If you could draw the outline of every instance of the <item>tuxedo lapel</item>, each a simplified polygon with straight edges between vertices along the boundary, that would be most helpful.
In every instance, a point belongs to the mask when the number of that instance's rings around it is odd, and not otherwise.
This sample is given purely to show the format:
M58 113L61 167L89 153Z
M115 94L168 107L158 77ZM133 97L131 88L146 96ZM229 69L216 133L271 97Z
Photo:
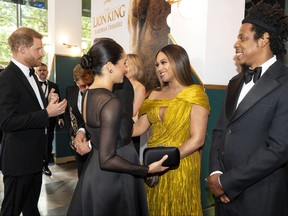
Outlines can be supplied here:
M34 74L33 73L33 77L37 85L38 89L40 93L40 94L44 107L47 107L47 100L46 99L42 88L36 75Z
M247 94L240 103L233 116L231 120L232 121L234 121L244 114L246 112L265 96L267 95L279 86L280 84L276 79L277 77L282 75L283 71L280 67L278 63L274 63L256 83Z
M239 74L231 80L230 79L229 87L227 91L227 102L225 105L226 115L229 120L231 119L235 111L237 104L237 103L241 88L241 85L243 85L243 78L242 74Z
M79 109L78 108L78 100L79 92L79 88L76 86L77 87L73 88L72 98L73 100L72 105L73 113L78 117L83 115L81 114Z
M15 73L16 76L20 79L24 86L28 91L29 92L29 96L30 94L38 105L39 103L39 108L40 106L40 105L36 95L32 87L27 78L19 68L12 62L11 61L10 65Z

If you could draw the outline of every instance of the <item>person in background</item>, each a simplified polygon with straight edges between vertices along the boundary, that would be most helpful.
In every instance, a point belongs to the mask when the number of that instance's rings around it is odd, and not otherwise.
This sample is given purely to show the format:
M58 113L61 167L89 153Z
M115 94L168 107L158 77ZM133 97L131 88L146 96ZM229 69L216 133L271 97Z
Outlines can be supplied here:
M24 27L20 27L9 36L8 41L12 54L12 58L9 64L0 75L0 90L1 94L0 101L0 127L3 132L1 155L1 170L3 174L4 190L4 198L2 202L0 215L17 215L30 216L36 216L40 215L37 205L41 189L43 161L47 137L47 129L49 126L49 118L57 116L64 113L67 103L65 99L59 102L59 98L54 89L50 90L48 106L37 78L34 72L33 67L41 66L41 61L44 55L42 41L43 35L30 28Z
M144 71L143 70L143 64L139 56L135 54L128 54L127 57L127 65L126 63L127 69L125 75L130 81L133 87L134 91L133 111L133 118L134 122L136 122L138 118L138 114L139 110L145 99L146 95L146 90L144 85L139 81L143 75Z
M84 125L84 121L82 115L82 97L84 93L93 82L94 77L91 71L87 69L83 69L79 63L73 68L73 76L75 84L66 88L66 93L67 107L65 112L65 116L66 126L68 130L69 136L71 139L71 144L74 150L74 140L77 131L80 127ZM80 155L75 151L76 162L77 164L78 176L79 178L82 171L83 166L87 158L87 154ZM88 146L88 140L85 145ZM78 128L72 128L76 126Z
M43 163L43 170L42 170L45 175L50 176L52 175L52 173L48 166L50 161L54 162L54 158L52 153L53 147L54 132L57 121L58 119L58 124L62 127L64 126L64 122L62 114L61 116L57 117L53 117L49 118L48 137L45 156ZM48 102L48 93L52 90L50 89L55 89L55 93L57 93L60 99L60 94L58 85L55 83L48 80L47 81L48 71L47 64L41 63L41 65L37 67L36 68L35 73L37 76L42 89L47 102Z
M178 45L171 44L160 49L156 56L156 71L161 79L161 84L162 88L158 88L152 91L141 107L139 113L139 120L134 124L133 131L133 136L141 135L151 127L151 134L148 141L148 147L155 147L160 145L167 146L175 146L179 148L181 161L178 168L165 173L159 173L158 184L154 187L147 188L147 196L150 216L168 215L166 216L183 215L202 215L200 183L201 159L201 150L205 142L208 118L210 110L209 101L207 96L202 86L195 84L192 77L192 71L188 55L184 48Z
M209 187L215 198L215 216L229 216L233 215L244 216L252 216L256 215L269 216L288 215L288 185L287 172L288 150L288 68L282 63L282 57L287 53L285 43L288 38L288 17L278 3L273 5L261 1L247 10L247 15L242 22L234 47L239 63L248 67L248 69L232 78L228 84L227 93L217 125L213 132L210 154L210 176L206 178Z
M143 69L144 69L143 64L139 56L135 54L128 54L127 57L127 65L126 63L127 69L125 75L129 80L131 83L133 87L134 92L133 109L133 120L135 123L138 119L138 114L139 110L145 99L146 95L146 89L144 85L139 81L142 77L144 72ZM139 154L140 150L140 136L136 137L132 137L136 149L138 154Z
M163 167L162 163L167 159L167 155L160 160L153 163L148 166L143 166L139 164L139 159L132 141L131 143L132 114L129 116L122 112L122 104L119 98L112 93L114 84L123 83L125 76L127 57L122 47L112 39L108 38L99 38L90 49L87 54L81 58L81 66L85 69L90 69L94 75L94 81L85 94L83 101L83 118L85 122L85 128L89 133L91 137L92 150L89 154L83 170L75 190L67 215L71 216L86 215L100 216L105 215L148 215L147 208L147 204L143 178L149 173L164 171L168 167ZM128 106L132 106L132 100Z
M1 152L1 143L3 135L3 133L1 129L0 130L0 154ZM0 75L1 73L4 69L4 68L1 64L0 67Z

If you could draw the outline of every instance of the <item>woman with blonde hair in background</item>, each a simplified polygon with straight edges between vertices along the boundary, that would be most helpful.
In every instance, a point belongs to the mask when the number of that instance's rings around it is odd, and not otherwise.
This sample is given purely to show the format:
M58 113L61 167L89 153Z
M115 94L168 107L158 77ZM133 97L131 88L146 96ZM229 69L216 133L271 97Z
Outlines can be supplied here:
M138 116L139 110L145 99L146 95L146 89L144 85L140 82L141 77L142 78L144 71L144 69L142 61L138 55L136 54L127 54L127 64L126 62L127 69L125 75L129 80L131 83L133 87L134 92L133 109L133 120L135 123L138 119ZM138 136L136 137L132 137L136 150L139 156L140 160L142 160L142 153L140 149L143 144L146 145L147 141L147 137L143 135L142 137ZM142 139L145 138L144 140Z
M143 69L143 64L139 56L135 54L128 54L127 57L127 71L125 75L130 81L133 87L134 91L133 111L133 118L134 122L136 122L138 118L138 114L139 110L145 99L146 95L146 89L144 85L139 81L142 77L144 72Z

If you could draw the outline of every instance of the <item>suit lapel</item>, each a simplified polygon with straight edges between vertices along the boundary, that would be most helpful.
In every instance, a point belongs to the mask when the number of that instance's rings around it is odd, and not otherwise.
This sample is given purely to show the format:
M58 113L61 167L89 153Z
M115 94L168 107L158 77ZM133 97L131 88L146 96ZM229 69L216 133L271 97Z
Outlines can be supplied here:
M40 84L38 79L34 73L33 76L33 77L37 85L38 89L40 93L40 94L44 107L47 107L47 101L44 94L43 90Z
M228 88L227 93L227 102L225 105L226 115L229 120L231 119L235 111L237 103L241 88L241 85L243 85L243 78L242 74L239 74L231 80L229 84L230 88Z
M279 62L277 62L272 65L250 90L240 103L233 116L230 122L234 121L240 117L252 107L260 100L265 96L267 95L279 86L281 84L275 79L280 76L285 72L280 67Z
M25 87L28 91L30 96L36 101L40 108L40 105L36 95L33 89L28 80L21 70L12 62L11 61L10 65L15 73L16 76L20 79L21 79L21 80Z

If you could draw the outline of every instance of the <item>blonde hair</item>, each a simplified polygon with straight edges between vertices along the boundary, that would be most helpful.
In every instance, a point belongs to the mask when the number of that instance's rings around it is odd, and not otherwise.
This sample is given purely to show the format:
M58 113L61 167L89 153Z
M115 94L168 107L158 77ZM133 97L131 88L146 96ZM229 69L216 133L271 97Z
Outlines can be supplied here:
M143 71L144 69L142 61L138 55L134 54L128 54L127 57L127 65L130 69L131 72L133 76L133 78L137 79L138 81L142 78L144 71Z

